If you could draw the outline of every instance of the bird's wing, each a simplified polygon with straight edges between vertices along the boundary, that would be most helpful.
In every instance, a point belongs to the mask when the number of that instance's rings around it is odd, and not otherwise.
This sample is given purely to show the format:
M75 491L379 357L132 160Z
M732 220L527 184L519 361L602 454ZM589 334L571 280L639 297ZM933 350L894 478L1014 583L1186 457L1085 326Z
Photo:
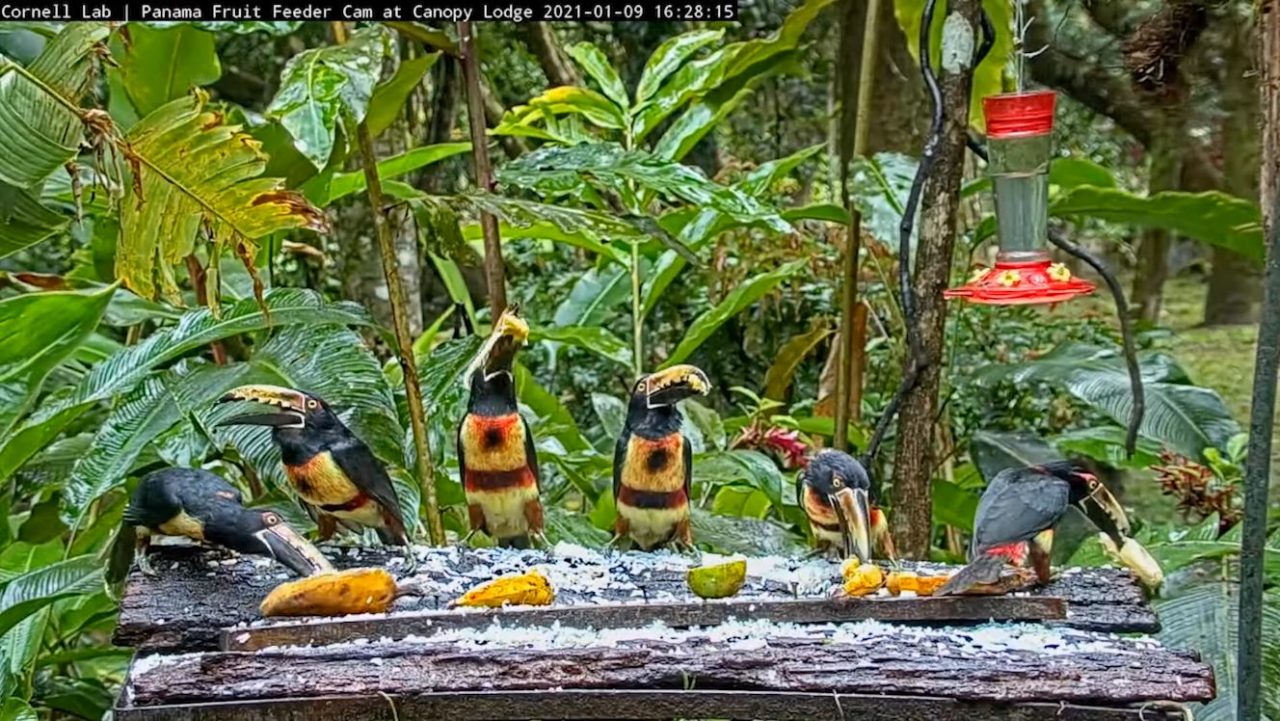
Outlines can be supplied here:
M975 519L975 547L978 551L997 545L1030 539L1040 532L1053 526L1068 508L1069 485L1061 479L1027 470L1020 469L998 473L980 500Z
M613 491L615 502L617 501L622 483L622 476L630 435L630 433L625 429L620 435L616 443L615 448L613 468Z
M466 424L467 415L464 415L455 433L456 452L457 456L460 474L460 481L465 484L466 463L464 445L461 435L462 431Z
M403 525L404 521L397 494L393 484L383 465L374 456L370 449L361 442L356 440L343 442L334 446L331 453L335 463L357 487L375 500L383 509Z
M804 497L804 483L806 468L802 467L797 472L795 478L796 503L803 509L805 508Z
M536 448L532 432L527 422L521 417L521 421L524 431L524 441L526 462L533 474L535 481L535 486L540 490L540 478Z
M681 440L683 451L684 483L684 487L687 501L691 504L693 503L691 485L692 479L692 448L687 438L682 435Z

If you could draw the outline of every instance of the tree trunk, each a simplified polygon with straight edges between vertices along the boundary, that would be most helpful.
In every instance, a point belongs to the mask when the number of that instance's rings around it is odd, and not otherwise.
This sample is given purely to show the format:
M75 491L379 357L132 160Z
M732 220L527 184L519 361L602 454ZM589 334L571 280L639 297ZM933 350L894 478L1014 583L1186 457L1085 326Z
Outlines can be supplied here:
M1158 323L1163 297L1163 287L1169 272L1169 252L1173 242L1172 234L1162 229L1148 228L1142 232L1132 293L1134 312L1137 317L1150 323ZM1148 194L1179 189L1182 172L1182 163L1186 139L1185 128L1185 112L1180 102L1166 106L1161 127L1153 129L1148 146L1149 160Z
M1259 197L1260 138L1258 133L1260 116L1253 58L1255 35L1251 13L1229 10L1227 22L1232 23L1231 42L1225 52L1227 65L1223 90L1223 190L1238 197L1251 200ZM1205 325L1251 324L1257 321L1257 302L1260 296L1261 282L1260 267L1250 259L1215 245L1212 255L1213 264L1204 310Z
M564 54L553 28L548 22L529 22L518 26L524 43L537 60L551 86L574 86L583 84L575 67Z
M948 3L942 41L942 61L939 78L944 100L944 124L932 169L923 186L919 241L913 285L916 302L914 323L919 342L919 357L906 359L922 369L916 385L905 397L899 419L894 467L892 531L900 552L908 558L927 558L932 534L931 493L933 434L931 429L937 410L946 307L942 293L948 284L955 237L968 124L969 101L975 50L979 31L980 0L954 0Z

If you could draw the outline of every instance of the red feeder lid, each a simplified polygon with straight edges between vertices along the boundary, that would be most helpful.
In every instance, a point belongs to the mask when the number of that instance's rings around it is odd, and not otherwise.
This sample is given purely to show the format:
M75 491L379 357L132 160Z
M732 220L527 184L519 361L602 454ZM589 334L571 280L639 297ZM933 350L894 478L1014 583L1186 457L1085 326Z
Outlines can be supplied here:
M988 138L1002 138L1048 134L1053 127L1056 98L1056 93L1050 90L1032 92L1003 94L984 97L983 102Z
M997 262L994 268L980 270L971 281L960 287L943 291L947 299L962 299L975 303L1001 305L1056 303L1081 295L1092 293L1096 289L1093 283L1073 276L1065 266L1048 260L1024 263Z

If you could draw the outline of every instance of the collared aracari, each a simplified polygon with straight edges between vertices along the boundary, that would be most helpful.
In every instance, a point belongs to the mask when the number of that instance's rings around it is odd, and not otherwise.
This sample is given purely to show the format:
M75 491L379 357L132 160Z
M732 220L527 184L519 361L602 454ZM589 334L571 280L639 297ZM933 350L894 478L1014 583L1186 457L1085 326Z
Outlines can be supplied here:
M527 548L531 538L540 538L543 530L543 510L539 495L539 470L532 432L520 414L516 402L513 366L515 355L528 337L528 327L512 308L501 315L470 371L470 392L467 411L457 430L457 452L472 533L482 530L500 546Z
M1127 516L1115 497L1086 469L1072 461L1060 461L1033 467L1003 470L996 475L982 495L976 512L974 535L970 550L970 563L958 572L938 591L936 595L961 595L983 585L997 584L1006 565L1022 568L1029 560L1041 585L1050 581L1050 557L1055 526L1073 505L1102 531L1122 546L1129 531Z
M885 515L870 499L871 486L870 477L862 464L845 452L833 449L823 449L814 454L796 476L797 499L809 520L817 549L821 552L834 550L843 557L855 557L864 562L872 560L873 548L881 548L892 558L894 552Z
M142 478L125 510L121 526L110 549L107 579L113 584L123 581L136 554L139 568L149 576L153 573L146 552L152 535L179 536L240 552L270 557L302 576L334 570L327 559L313 546L286 524L275 511L244 508L240 491L213 473L197 469L170 468L153 472Z
M691 365L678 365L641 377L634 386L623 428L615 448L613 472L613 488L617 511L615 526L616 540L628 539L644 551L671 541L691 549L690 507L692 472L692 452L690 444L680 431L682 419L677 402L696 395L706 395L711 388L706 373Z
M339 524L357 531L362 527L373 528L385 544L409 546L410 542L396 492L388 473L366 444L353 434L322 399L298 390L268 385L246 385L234 389L223 396L220 402L248 401L275 406L278 411L238 416L225 421L220 425L256 425L272 427L272 438L280 449L286 474L305 508L316 521L321 540L331 539Z

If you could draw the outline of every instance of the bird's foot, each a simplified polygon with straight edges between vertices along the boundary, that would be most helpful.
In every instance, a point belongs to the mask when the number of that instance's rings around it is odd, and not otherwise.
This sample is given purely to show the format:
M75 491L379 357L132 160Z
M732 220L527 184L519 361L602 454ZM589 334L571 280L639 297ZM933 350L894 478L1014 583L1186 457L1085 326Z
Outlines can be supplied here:
M404 557L405 561L404 565L405 569L408 573L413 573L416 571L418 563L412 542L405 544Z
M633 544L629 537L621 534L616 533L605 547L613 549L620 553L632 550Z
M137 558L137 566L139 571L145 576L152 579L158 575L152 563L148 554L142 553Z

